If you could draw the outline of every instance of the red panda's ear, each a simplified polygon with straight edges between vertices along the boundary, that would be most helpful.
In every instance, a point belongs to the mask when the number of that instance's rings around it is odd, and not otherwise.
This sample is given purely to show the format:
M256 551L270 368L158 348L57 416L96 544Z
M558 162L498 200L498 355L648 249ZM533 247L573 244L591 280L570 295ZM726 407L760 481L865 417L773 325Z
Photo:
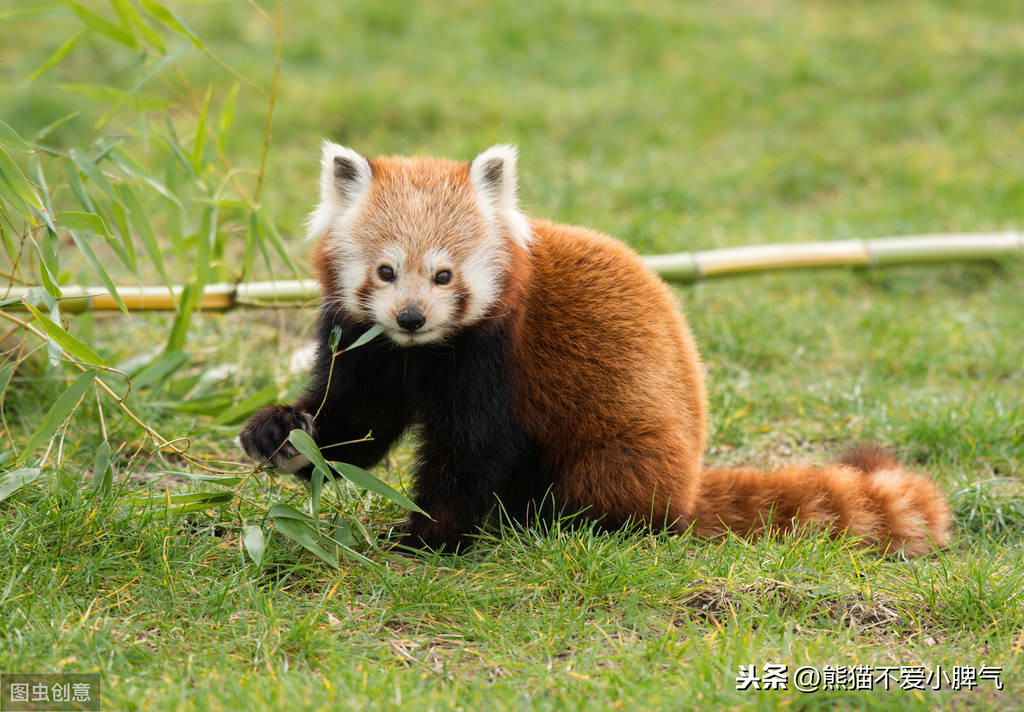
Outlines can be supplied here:
M523 247L529 247L530 231L528 222L519 210L517 203L517 148L509 144L500 144L491 147L477 156L470 165L470 181L479 195L486 210L503 221L512 238Z
M484 197L496 203L510 203L514 205L516 199L517 181L516 171L517 153L515 146L508 144L500 144L491 147L477 156L473 161L470 168L471 181L478 192Z
M360 196L368 189L372 179L372 169L367 159L352 149L325 140L322 147L321 170L321 200L339 200L347 203Z
M320 202L309 218L308 228L308 237L317 238L335 228L338 220L351 207L363 199L369 191L373 178L372 166L365 157L351 149L325 140L322 146L320 188Z

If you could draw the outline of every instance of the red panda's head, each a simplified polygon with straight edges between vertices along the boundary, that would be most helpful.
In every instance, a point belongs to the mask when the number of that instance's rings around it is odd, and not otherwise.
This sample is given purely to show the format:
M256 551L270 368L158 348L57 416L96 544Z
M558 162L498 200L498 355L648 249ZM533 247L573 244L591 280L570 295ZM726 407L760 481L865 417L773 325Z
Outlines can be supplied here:
M326 298L338 304L356 320L380 323L394 343L407 346L436 342L485 318L501 298L515 252L529 249L531 227L516 205L516 149L505 144L492 147L467 164L434 159L380 158L370 160L346 147L325 141L323 148L319 204L309 219L309 236L319 239L313 257Z

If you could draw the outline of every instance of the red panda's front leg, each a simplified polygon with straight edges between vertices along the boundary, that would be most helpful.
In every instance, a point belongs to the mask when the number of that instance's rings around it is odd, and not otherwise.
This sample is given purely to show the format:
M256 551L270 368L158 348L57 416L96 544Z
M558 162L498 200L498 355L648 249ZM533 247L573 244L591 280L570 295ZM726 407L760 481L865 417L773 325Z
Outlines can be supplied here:
M528 442L520 423L516 422L514 400L510 371L506 360L504 335L500 331L478 330L455 339L450 352L440 352L433 361L425 363L427 377L421 378L416 399L423 401L421 439L414 476L414 500L430 517L413 512L407 525L402 545L454 551L464 545L497 502L497 498L517 489L517 480L529 454Z
M290 430L301 429L310 434L328 460L338 460L366 468L374 465L386 454L391 445L408 425L410 414L402 383L402 365L394 349L381 337L352 351L341 352L367 329L348 322L326 307L321 317L317 350L307 391L291 406L270 406L257 411L245 425L239 437L239 443L248 456L258 462L271 464L280 471L309 476L312 467L287 441ZM340 340L335 349L331 349L331 334L336 328L341 330ZM371 439L351 444L342 444L363 439L369 435Z

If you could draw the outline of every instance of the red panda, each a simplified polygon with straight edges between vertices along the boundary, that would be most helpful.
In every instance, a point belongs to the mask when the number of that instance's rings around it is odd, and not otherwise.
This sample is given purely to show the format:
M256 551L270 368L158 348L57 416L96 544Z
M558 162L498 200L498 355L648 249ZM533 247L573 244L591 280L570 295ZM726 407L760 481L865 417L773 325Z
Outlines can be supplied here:
M948 543L950 515L943 497L932 480L906 470L880 451L862 450L840 462L819 467L792 465L771 474L749 468L705 468L702 461L707 435L705 386L697 347L669 289L625 244L587 229L527 218L517 207L516 150L508 145L493 146L468 163L422 158L382 157L370 160L348 148L324 142L319 203L309 221L309 235L317 240L311 259L323 291L318 351L307 392L292 405L263 408L246 423L239 440L247 455L291 472L308 465L285 441L291 428L304 428L331 457L366 467L378 462L407 427L418 425L421 434L414 477L414 499L431 517L413 513L406 527L403 544L456 550L497 505L520 520L549 500L561 512L580 512L607 528L633 523L709 536L730 530L749 535L787 530L803 523L860 537L867 543L917 556ZM340 327L342 349L376 323L384 332L362 347L332 358L331 333ZM328 450L371 432L373 440Z

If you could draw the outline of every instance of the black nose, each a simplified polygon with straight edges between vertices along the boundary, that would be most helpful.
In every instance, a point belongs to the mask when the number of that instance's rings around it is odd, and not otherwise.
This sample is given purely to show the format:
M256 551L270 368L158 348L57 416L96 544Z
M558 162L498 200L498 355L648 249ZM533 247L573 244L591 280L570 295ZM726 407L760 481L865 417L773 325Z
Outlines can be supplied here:
M397 317L397 323L403 329L410 332L418 330L424 325L426 320L422 312L416 307L410 306L401 310Z

